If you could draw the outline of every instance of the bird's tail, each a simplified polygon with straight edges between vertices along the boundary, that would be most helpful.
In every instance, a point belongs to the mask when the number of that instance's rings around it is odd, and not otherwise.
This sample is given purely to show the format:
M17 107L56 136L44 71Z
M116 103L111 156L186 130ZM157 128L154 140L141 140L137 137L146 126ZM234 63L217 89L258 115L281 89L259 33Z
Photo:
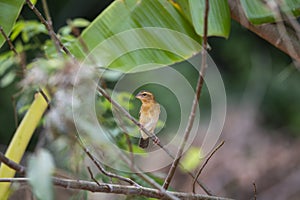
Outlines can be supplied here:
M143 148L147 148L149 144L149 137L145 139L144 140L141 136L139 143L139 147Z

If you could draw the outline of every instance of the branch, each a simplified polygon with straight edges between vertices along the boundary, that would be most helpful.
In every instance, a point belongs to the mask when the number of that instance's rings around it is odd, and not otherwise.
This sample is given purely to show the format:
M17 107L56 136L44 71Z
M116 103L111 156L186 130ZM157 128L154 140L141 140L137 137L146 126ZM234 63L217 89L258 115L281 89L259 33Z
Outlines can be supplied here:
M223 140L211 153L205 161L203 165L201 167L197 173L195 178L193 182L193 193L195 193L195 185L196 181L200 175L204 168L207 164L208 162L211 158L218 150L219 149L222 147L225 142Z
M95 178L89 166L87 168L90 175L90 177L99 187L100 185L100 184Z
M107 176L112 178L116 178L122 181L124 181L132 185L134 185L138 187L140 187L141 186L132 180L126 177L121 176L110 172L106 171L100 162L90 153L89 149L86 148L83 143L80 139L79 137L77 140L79 144L84 151L87 155L92 161L101 172L102 173Z
M156 189L152 189L143 187L127 186L112 184L99 183L99 186L95 183L90 181L65 179L61 178L53 177L53 184L67 189L76 189L88 191L93 192L99 192L115 194L132 195L136 195L159 199L163 197L160 191ZM227 198L209 196L205 195L188 193L176 192L168 192L167 193L175 196L183 200L231 200ZM27 178L0 178L0 182L27 182L30 180Z
M54 178L54 184L57 185L67 188L86 190L93 192L107 192L107 191L100 189L103 188L103 185L109 185L106 187L111 188L109 184L100 183L91 178L97 183L85 181L83 182L88 183L87 185L81 184L83 185L78 185L73 187L67 183L63 183L63 185L56 184L55 179L60 180L59 178ZM154 181L145 175L141 173L136 174L141 177L146 181L158 188L156 191L156 195L160 195L160 197L161 197L165 196L170 198L171 199L177 199L177 195L170 193L166 191L162 188ZM25 173L25 167L5 157L1 151L0 154L0 161L4 163L9 167L21 173ZM131 186L136 189L138 195L144 195L140 193L140 190L146 189L149 190L153 190L155 189L145 188L137 184L133 184L136 186ZM19 179L3 178L5 179L0 179L0 182L12 182L15 180L22 181L27 181L27 179ZM94 184L93 183L97 185L100 188L92 189L96 187L90 185ZM128 192L124 192L122 193L116 193L117 194L131 194ZM115 192L115 190L108 191L108 193L115 193ZM138 168L134 166L137 172L141 172ZM91 177L93 177L91 171L89 170ZM66 179L64 180L71 181L73 180ZM79 181L75 180L77 181L72 181L76 183ZM119 187L123 186L117 185L115 186ZM126 189L131 190L129 187ZM131 181L134 183L136 182Z
M10 168L13 169L18 172L22 174L26 174L25 173L26 168L23 166L13 161L8 158L1 152L0 153L0 161L6 165Z
M57 36L52 27L46 20L42 15L38 9L32 4L30 0L26 0L26 2L31 10L34 12L41 22L41 23L45 25L45 26L48 31L51 38L55 43L57 45L68 55L72 57L74 57L73 56L70 51L66 48Z
M10 50L12 50L17 57L18 55L18 53L15 48L11 41L4 31L1 25L0 27L0 31L4 38L8 44L10 48Z
M26 65L25 62L26 62L23 56L21 54L20 56L13 44L8 36L3 29L2 25L1 27L0 25L0 31L4 38L8 44L11 51L13 51L13 52L15 55L20 57L21 72L21 76L25 76L26 69Z
M118 149L118 153L121 159L126 162L131 169L133 173L134 173L146 182L150 184L152 186L157 189L163 194L167 197L173 200L178 200L178 198L173 195L168 194L165 189L164 189L156 182L151 178L148 176L142 171L133 163L131 161L127 156L127 155L123 153L120 149ZM115 139L112 134L108 131L109 134L112 139L115 140Z
M232 18L243 26L270 43L274 46L287 54L298 62L300 62L300 43L294 30L293 31L290 27L286 27L287 31L287 37L292 41L295 51L291 52L289 50L285 42L287 42L281 36L280 32L279 32L276 24L267 24L256 26L252 25L248 20L245 15L240 5L239 1L235 0L228 0L231 12L231 16Z
M52 34L49 31L49 34L51 38L58 53L59 54L61 53L60 48L59 42L56 40L53 34L54 33L53 28L52 21L48 7L47 1L46 0L42 0L43 9L45 14L47 23L48 23L49 27L52 31L51 30Z
M254 198L254 200L258 199L257 198L257 188L255 182L253 182Z
M199 76L196 89L196 93L193 101L192 108L191 112L189 117L188 124L185 130L184 137L177 152L176 157L173 162L171 167L166 178L165 179L163 186L166 190L167 189L175 173L177 167L181 158L183 151L184 148L188 139L193 125L198 104L204 81L204 76L207 66L207 57L206 59L207 53L206 51L207 47L207 37L208 23L209 1L205 0L205 4L204 23L204 28L203 41L201 55L202 53L201 68L199 72Z

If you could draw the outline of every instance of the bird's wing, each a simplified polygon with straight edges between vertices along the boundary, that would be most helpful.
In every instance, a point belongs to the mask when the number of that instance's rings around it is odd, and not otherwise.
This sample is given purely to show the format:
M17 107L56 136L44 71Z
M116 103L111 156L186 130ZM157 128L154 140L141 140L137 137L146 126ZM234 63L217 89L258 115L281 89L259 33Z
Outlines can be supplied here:
M152 133L154 133L154 131L156 127L157 123L159 119L160 109L160 105L158 104L156 104L153 110L152 116L150 120L145 123L145 125L144 125L146 129L150 131Z
M156 127L159 117L160 111L160 106L159 104L155 104L153 108L151 108L150 114L148 113L144 115L143 112L140 116L140 122L144 127L146 129L151 133L154 133L154 131ZM149 136L142 131L141 130L141 134L143 138L147 138Z

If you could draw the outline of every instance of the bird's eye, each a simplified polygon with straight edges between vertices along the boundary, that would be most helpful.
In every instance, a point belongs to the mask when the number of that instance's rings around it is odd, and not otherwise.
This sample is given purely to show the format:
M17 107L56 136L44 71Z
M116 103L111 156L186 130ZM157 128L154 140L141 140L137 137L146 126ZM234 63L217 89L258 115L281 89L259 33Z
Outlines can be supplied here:
M145 93L143 93L142 96L147 96L147 94Z

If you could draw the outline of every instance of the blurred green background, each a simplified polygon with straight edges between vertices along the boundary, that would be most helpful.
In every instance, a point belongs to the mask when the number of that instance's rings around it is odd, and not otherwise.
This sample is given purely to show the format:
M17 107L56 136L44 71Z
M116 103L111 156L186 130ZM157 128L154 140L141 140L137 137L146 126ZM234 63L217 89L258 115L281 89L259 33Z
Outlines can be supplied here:
M279 137L283 137L282 141L288 141L291 139L297 141L300 134L300 92L299 88L300 82L300 74L288 56L234 21L232 21L232 27L230 36L227 40L222 38L209 37L209 43L212 49L209 52L221 73L224 82L228 100L228 109L233 109L242 102L246 102L251 108L245 108L245 113L254 109L259 110L255 122L265 130L262 134ZM48 1L49 7L55 30L65 25L67 20L77 18L84 18L92 21L104 9L113 1L104 1L91 0L83 1L79 0L59 1ZM5 87L0 87L0 144L7 146L15 130L15 125L12 98L11 97L19 91L18 80ZM197 74L193 69L186 67L187 63L180 63L174 67L188 78L193 87L198 79ZM156 89L154 85L154 90L157 91L156 98L161 99L161 103L167 106L176 104L176 100L172 103L174 96L164 88ZM25 5L20 18L27 20L35 17L33 14ZM208 92L204 90L203 99L200 103L205 108L209 110L209 101L206 94ZM250 185L243 194L241 190L242 195L233 197L244 197L247 193L250 197L252 189ZM26 55L28 59L37 56L38 48L32 54ZM1 48L0 52L8 51L8 45L6 44ZM44 40L46 36L42 34L39 39ZM108 86L114 86L113 82L108 82ZM37 7L41 7L40 2L38 2ZM137 109L131 112L137 114ZM296 167L300 163L295 163ZM176 123L176 119L172 120Z

